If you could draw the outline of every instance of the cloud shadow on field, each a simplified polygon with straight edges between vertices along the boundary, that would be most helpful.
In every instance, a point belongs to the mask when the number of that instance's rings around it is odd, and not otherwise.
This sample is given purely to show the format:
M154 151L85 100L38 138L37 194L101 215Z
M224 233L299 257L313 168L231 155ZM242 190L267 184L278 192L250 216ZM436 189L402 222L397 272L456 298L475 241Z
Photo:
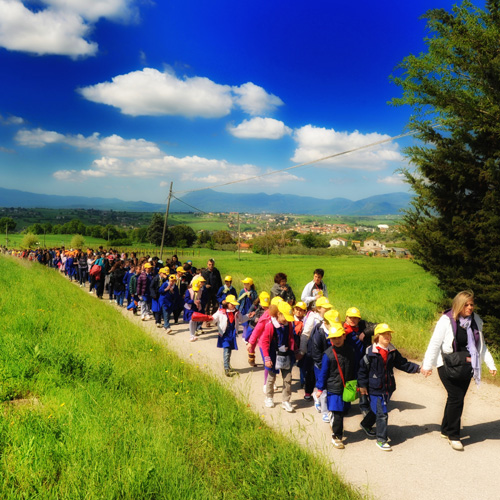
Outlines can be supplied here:
M500 420L496 420L494 421L486 422L474 425L466 426L462 429L462 439L465 445L468 445L490 440L500 440Z

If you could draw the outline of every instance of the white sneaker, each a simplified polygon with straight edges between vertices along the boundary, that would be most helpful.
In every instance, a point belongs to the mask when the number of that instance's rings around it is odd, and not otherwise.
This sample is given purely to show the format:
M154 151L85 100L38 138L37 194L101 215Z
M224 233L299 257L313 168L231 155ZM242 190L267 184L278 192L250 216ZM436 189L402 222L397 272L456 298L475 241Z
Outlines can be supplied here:
M464 447L461 441L459 440L449 440L449 442L452 448L453 449L457 451L463 451L464 449Z
M275 392L278 391L278 388L276 384L274 384L274 390Z
M341 439L334 437L332 437L332 444L333 444L335 448L340 449L344 449L345 447Z
M282 402L282 408L288 412L290 413L294 411L293 407L289 401L286 401Z
M265 401L265 406L269 408L273 408L274 406L273 398L266 398Z
M174 331L170 328L169 327L166 331L166 334L171 335L173 332Z

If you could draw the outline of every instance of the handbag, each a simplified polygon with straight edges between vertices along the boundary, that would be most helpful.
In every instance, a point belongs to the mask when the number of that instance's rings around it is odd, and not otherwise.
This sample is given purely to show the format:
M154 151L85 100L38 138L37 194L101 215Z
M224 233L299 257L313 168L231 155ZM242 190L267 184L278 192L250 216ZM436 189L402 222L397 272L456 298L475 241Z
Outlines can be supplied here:
M449 380L457 382L464 382L470 379L473 374L470 355L468 351L460 351L447 354L442 353L445 375Z
M276 357L276 361L275 368L278 369L283 369L287 370L291 368L291 363L290 356L281 354L282 353L278 352Z
M344 402L352 402L359 398L360 394L357 387L357 380L353 379L345 382L343 374L335 349L332 346L332 350L336 359L339 372L344 388L342 398Z

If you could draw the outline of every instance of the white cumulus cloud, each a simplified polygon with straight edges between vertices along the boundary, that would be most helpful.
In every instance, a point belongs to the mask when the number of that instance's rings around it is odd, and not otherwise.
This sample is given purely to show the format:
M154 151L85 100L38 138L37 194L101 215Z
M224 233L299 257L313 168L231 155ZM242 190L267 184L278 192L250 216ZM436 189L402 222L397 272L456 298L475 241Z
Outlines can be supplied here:
M385 178L380 178L376 181L379 183L391 185L404 185L405 183L405 178L403 174L393 174L395 175L384 177Z
M5 117L0 114L0 124L7 125L21 125L24 123L24 119L20 117L12 115Z
M275 110L279 106L284 104L280 98L272 94L267 93L262 87L256 85L251 82L248 82L238 87L233 87L233 91L236 95L236 103L248 114L253 115L266 114Z
M0 0L0 45L8 50L34 53L39 55L52 54L63 55L73 57L94 55L97 50L97 44L86 40L91 27L78 15L70 11L47 9L36 12L28 10L20 0Z
M187 117L218 118L228 115L234 107L238 106L250 115L266 113L273 110L284 103L277 97L268 93L262 88L250 82L237 87L217 83L205 77L178 77L171 70L160 71L154 68L144 68L144 69L113 77L111 81L99 83L78 89L82 96L91 101L116 107L124 114L135 116L162 116L166 115Z
M130 19L135 11L132 7L132 0L39 0L43 7L34 11L26 7L30 3L19 0L0 0L0 46L12 51L19 51L43 55L59 55L68 56L73 58L91 56L97 54L98 44L89 40L95 22L102 18L124 21Z
M31 130L24 129L18 132L15 137L16 141L23 146L34 147L42 147L52 144L65 144L80 149L90 149L98 152L104 155L115 156L127 158L136 158L160 156L161 152L159 148L155 143L142 139L125 139L115 134L107 137L100 138L99 133L95 133L90 136L86 137L81 134L73 135L67 135L52 131L48 131L38 128Z
M246 139L254 138L263 139L279 139L286 135L290 135L293 131L281 121L271 118L256 117L249 120L245 120L235 127L228 127L228 131L235 137Z
M391 138L385 134L374 133L363 134L358 131L350 132L339 132L335 130L307 125L294 131L294 136L297 146L292 161L299 163L309 162L317 159L351 150ZM387 167L388 162L402 161L404 157L398 152L399 146L396 142L386 142L386 143L338 157L322 161L316 165L334 166L338 168L346 168L373 171L380 170Z
M161 72L152 68L145 68L141 71L136 71L114 77L111 82L106 82L79 89L80 93L87 99L94 102L110 105L119 108L123 114L135 116L144 115L152 116L167 115L177 115L191 117L199 116L207 118L221 117L230 113L233 103L229 86L216 84L207 78L199 77L180 79L168 72Z

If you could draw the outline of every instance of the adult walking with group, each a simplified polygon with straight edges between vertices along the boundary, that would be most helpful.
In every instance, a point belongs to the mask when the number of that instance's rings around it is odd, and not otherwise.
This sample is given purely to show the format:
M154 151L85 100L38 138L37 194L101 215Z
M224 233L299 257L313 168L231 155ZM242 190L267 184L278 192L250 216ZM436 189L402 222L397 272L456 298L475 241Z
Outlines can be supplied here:
M437 366L438 375L447 392L447 396L441 428L441 436L448 439L453 449L459 451L464 449L461 440L460 429L465 397L472 378L479 384L481 379L481 365L484 361L491 374L496 375L497 370L492 356L485 343L483 333L483 320L474 312L475 304L473 291L462 291L457 294L453 300L451 309L445 311L438 321L428 346L424 359L421 372L427 377L432 373L432 367Z

